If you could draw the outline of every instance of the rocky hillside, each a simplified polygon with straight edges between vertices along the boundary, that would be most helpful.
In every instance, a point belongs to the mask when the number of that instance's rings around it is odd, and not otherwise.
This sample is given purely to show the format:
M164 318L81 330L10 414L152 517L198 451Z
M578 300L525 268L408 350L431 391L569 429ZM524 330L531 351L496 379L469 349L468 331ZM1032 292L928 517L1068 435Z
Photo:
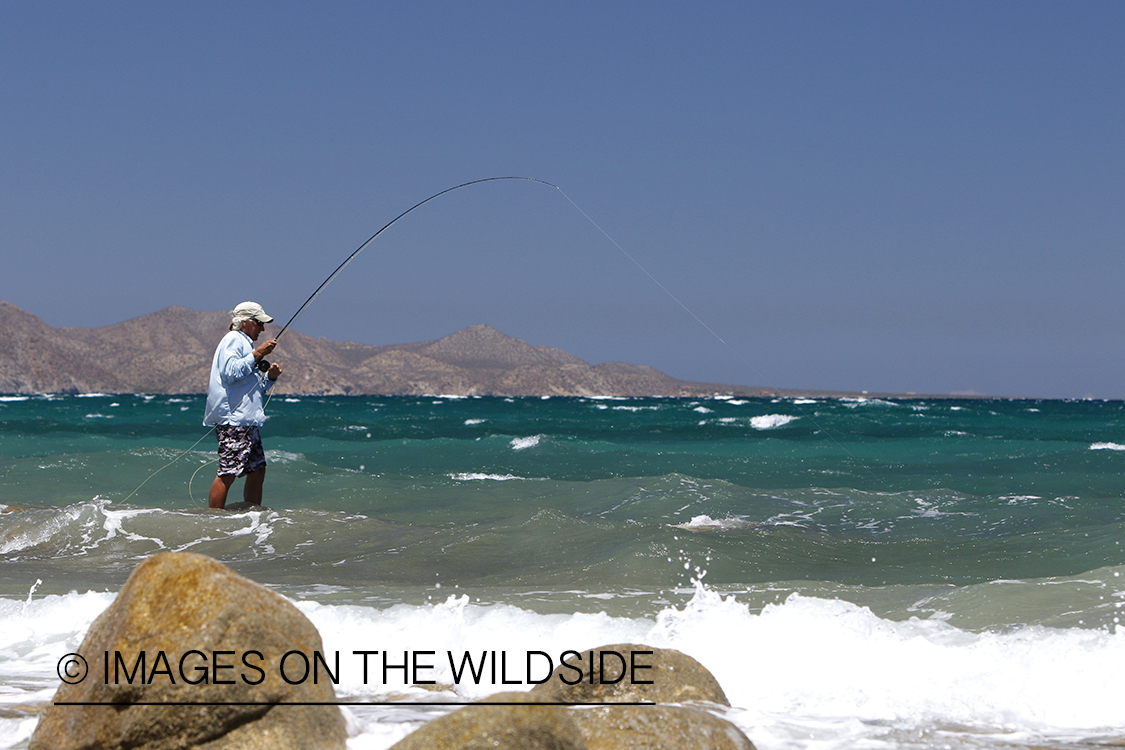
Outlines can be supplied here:
M563 350L527 344L485 325L476 325L434 341L401 345L375 346L310 337L289 329L282 338L275 357L286 369L278 385L278 393L339 395L344 394L423 395L428 394L528 396L698 396L726 392L757 395L761 390L678 381L648 366L609 362L594 366ZM229 324L229 312L198 312L176 306L100 329L52 328L36 316L0 300L0 393L88 392L195 393L205 392L212 353ZM275 335L278 328L271 324L266 335Z

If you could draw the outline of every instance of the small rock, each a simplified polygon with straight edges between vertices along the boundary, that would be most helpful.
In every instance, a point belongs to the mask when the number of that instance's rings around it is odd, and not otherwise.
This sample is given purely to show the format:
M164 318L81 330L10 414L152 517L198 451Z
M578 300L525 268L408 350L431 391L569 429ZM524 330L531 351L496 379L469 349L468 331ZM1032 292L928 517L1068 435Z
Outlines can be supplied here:
M572 657L554 670L547 682L535 686L531 692L548 696L554 701L565 703L612 703L633 702L678 703L700 701L729 706L729 702L715 677L696 660L679 651L635 644L615 644L585 651L578 657Z
M491 696L477 705L465 707L429 722L393 746L390 750L586 750L586 745L573 712L563 707L552 705L534 705L547 698L526 693L506 692ZM504 703L515 703L527 705L495 705Z
M588 750L754 750L754 746L738 727L727 721L704 711L674 706L610 706L576 710L572 712L582 732Z

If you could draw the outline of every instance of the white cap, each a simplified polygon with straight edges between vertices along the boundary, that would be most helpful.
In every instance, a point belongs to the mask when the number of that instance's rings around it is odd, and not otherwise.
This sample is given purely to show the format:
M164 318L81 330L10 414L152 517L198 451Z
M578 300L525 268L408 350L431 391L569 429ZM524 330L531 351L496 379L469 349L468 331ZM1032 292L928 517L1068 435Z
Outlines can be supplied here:
M264 324L272 322L274 318L266 314L263 308L255 302L248 301L240 304L232 311L232 323L239 323L244 320L253 319L258 321Z

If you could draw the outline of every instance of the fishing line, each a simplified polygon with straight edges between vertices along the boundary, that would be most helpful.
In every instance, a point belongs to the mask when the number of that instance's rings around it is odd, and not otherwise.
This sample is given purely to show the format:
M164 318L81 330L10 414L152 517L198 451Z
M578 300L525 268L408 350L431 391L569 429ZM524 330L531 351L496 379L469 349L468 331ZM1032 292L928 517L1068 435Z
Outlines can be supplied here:
M121 502L126 502L150 480L161 471L174 463L193 449L213 432L213 430L209 430L190 447L179 454L169 462L152 473L143 481L127 496ZM190 494L190 483L189 485L189 496Z
M218 459L213 459L202 464L194 471L189 479L188 485L189 497L194 505L195 504L194 497L191 490L193 480L200 470L205 467L218 462Z
M297 310L273 340L277 340L304 309L356 256L381 234L406 215L425 204L445 194L468 186L487 182L507 180L519 180L539 183L562 191L557 185L535 178L516 176L503 176L479 179L463 183L438 192L404 211L381 228L357 248L323 281L303 304Z
M731 346L693 311L657 279L632 255L628 252L558 186L554 186L574 207L580 213L651 280L716 339L725 346ZM884 478L876 474L865 462L860 460L842 443L835 436L832 431L823 426L816 420L815 415L802 408L799 404L794 404L798 412L810 421L814 427L825 435L856 464L862 468L872 479L886 487L891 487ZM735 354L763 380L765 376L756 366L736 350Z
M598 224L561 189L557 188L564 197L596 228L631 261L651 280L704 328L725 346L727 342L723 339L657 279Z

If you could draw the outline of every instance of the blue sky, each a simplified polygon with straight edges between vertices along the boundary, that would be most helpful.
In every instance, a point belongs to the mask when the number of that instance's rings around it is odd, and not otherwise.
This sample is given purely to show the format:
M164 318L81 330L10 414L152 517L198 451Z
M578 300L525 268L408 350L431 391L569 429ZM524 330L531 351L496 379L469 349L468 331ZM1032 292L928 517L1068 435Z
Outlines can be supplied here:
M253 298L283 322L352 250L394 216L442 189L487 176L522 175L558 184L566 194L532 182L487 182L450 193L411 213L367 248L293 323L303 333L382 345L431 339L483 322L531 343L564 348L594 363L613 360L650 364L680 378L779 387L1049 397L1125 398L1122 348L1125 217L1125 4L1106 2L463 3L15 2L0 4L0 297L58 326L101 327L173 305L216 311Z

